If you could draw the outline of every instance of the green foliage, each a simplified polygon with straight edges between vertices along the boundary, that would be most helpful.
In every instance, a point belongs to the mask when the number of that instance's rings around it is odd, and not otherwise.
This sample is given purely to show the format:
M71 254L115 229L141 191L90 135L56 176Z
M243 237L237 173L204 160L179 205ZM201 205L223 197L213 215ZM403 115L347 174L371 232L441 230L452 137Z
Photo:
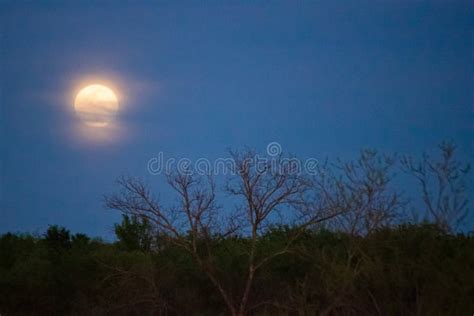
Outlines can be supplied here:
M251 313L257 315L271 314L353 315L463 315L471 313L474 307L474 238L461 235L451 235L431 223L379 229L362 238L322 229L305 231L294 243L289 252L274 259L257 273L250 301ZM226 308L219 294L188 253L168 239L159 239L160 248L143 247L144 243L120 242L140 240L125 233L116 245L92 239L82 234L71 235L66 229L52 225L45 234L39 237L8 233L0 236L0 313L7 315L153 315L157 314L180 315L225 315ZM214 263L227 286L236 293L241 284L246 264L247 238L234 236L213 241ZM270 253L293 235L292 227L277 227L270 230L259 239L259 254ZM125 218L122 229L134 227L127 232L150 233L141 224Z
M131 251L136 250L146 251L150 251L153 243L153 233L152 228L149 222L146 218L142 219L136 216L123 215L121 224L115 224L115 233L118 239L118 243L121 248L125 250Z
M71 246L71 238L69 230L65 229L64 227L60 227L56 225L51 225L48 229L44 235L44 241L47 245L49 249L59 252L69 249Z

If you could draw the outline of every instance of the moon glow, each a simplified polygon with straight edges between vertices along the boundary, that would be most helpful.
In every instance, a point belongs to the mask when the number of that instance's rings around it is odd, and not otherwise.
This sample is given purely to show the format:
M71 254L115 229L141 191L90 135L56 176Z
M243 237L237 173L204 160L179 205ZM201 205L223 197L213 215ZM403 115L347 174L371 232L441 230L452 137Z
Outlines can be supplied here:
M74 104L75 112L83 122L89 126L96 127L104 127L112 121L118 109L118 100L114 92L108 87L98 84L94 84L86 87L79 91L75 99Z

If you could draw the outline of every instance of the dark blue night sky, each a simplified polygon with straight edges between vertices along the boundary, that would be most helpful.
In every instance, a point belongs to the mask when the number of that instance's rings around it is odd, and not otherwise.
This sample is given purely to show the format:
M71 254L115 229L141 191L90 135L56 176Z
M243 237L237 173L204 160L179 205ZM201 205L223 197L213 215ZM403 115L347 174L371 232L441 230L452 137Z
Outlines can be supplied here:
M263 151L270 141L278 141L285 150L302 157L355 157L361 148L372 147L389 152L418 154L425 150L433 150L442 139L455 140L463 159L472 161L474 150L474 7L473 1L413 1L241 2L219 1L116 3L79 1L74 4L60 1L35 3L0 1L1 100L1 210L0 231L20 231L41 232L51 223L94 235L107 236L120 215L104 209L101 196L113 190L115 178L125 173L149 178L146 162L160 151L169 156L196 158L225 156L228 148L251 146ZM96 79L111 82L120 95L119 119L114 131L90 133L87 137L78 132L78 119L73 110L74 94L82 83Z

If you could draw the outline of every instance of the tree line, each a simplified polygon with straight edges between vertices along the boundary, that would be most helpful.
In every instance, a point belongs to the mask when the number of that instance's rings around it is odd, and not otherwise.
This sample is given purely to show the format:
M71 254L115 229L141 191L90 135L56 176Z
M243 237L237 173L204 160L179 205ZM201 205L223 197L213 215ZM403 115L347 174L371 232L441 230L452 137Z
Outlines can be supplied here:
M214 178L175 171L167 174L168 183L176 194L174 204L162 203L144 182L136 178L125 177L118 179L120 190L104 199L108 208L122 212L122 222L115 225L116 242L109 243L80 234L71 234L66 228L52 226L41 236L7 233L0 237L0 313L8 315L40 314L45 315L83 314L92 315L116 314L131 315L356 315L459 315L472 313L474 306L474 238L456 230L468 213L466 179L470 166L457 160L453 143L441 143L438 156L424 155L419 159L382 154L374 150L363 150L356 160L321 163L315 176L295 172L282 154L263 166L255 164L253 150L230 152L237 168L219 187ZM398 170L413 177L418 184L423 208L413 210L413 204L397 188L393 178ZM218 193L225 193L232 206L219 204Z

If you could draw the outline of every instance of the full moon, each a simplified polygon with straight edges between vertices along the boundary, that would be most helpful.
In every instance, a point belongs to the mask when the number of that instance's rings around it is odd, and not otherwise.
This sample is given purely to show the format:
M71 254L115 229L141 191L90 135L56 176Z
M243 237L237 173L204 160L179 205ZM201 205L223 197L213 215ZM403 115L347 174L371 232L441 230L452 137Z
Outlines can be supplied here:
M109 124L114 117L118 109L118 100L114 92L108 87L98 84L93 84L82 89L76 96L74 103L75 112L85 124L95 127L103 127Z

